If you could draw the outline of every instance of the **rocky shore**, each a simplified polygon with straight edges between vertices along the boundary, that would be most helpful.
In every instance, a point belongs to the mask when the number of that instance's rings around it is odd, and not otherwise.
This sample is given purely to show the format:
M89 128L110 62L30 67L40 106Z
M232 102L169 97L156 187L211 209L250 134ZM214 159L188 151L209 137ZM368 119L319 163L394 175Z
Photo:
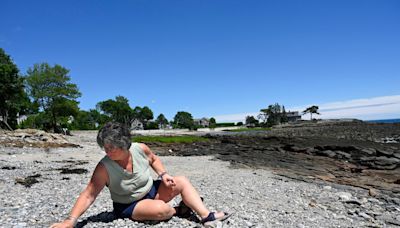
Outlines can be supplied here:
M154 143L149 146L160 156L171 174L187 176L205 199L206 205L214 210L224 210L236 213L225 223L218 223L216 227L400 227L400 185L399 144L396 139L400 134L400 125L375 125L360 123L333 124L282 127L268 132L210 134L207 142L188 144L166 144ZM0 227L45 227L66 217L79 193L86 185L96 164L104 154L97 146L95 140L95 132L73 132L73 136L64 136L70 145L66 147L52 146L12 146L8 140L5 144L0 139L0 199L2 203L0 207ZM81 218L77 227L202 227L198 223L175 217L168 221L154 224L133 222L129 220L115 219L112 213L112 203L109 197L109 192L105 188L90 209ZM179 203L178 199L170 204Z

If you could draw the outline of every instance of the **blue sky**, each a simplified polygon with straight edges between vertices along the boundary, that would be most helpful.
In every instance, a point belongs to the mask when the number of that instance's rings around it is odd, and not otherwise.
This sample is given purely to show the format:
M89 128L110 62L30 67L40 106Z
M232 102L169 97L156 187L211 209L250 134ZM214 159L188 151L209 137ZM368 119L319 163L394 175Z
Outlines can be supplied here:
M195 117L217 117L217 121L240 121L247 113L255 113L269 105L277 102L293 110L316 104L329 111L342 110L334 116L320 115L324 117L357 117L363 119L400 118L400 1L339 1L298 1L243 1L174 0L79 1L37 1L3 0L0 9L0 45L14 60L23 74L36 63L44 62L61 65L69 69L72 82L76 83L82 93L80 108L86 110L94 108L96 103L120 95L127 97L132 107L148 105L156 115L163 112L169 120L179 111L188 111ZM382 110L383 105L391 103L387 109ZM378 112L369 107L380 107ZM349 106L365 107L361 109Z

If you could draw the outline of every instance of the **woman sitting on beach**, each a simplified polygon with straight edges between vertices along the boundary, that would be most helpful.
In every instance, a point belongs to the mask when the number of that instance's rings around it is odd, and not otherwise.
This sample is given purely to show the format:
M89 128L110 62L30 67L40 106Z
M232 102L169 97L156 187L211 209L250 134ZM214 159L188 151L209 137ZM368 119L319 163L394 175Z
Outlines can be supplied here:
M114 214L119 218L129 218L136 221L159 220L167 220L174 216L188 217L192 210L196 212L201 218L201 223L206 225L215 221L226 219L229 215L223 212L211 212L206 208L197 192L188 179L182 176L178 176L174 177L168 174L161 161L145 144L137 143L131 143L131 137L129 129L125 126L121 124L113 122L109 122L99 130L97 137L98 145L105 150L106 154L97 165L87 186L78 198L68 218L61 223L55 223L50 228L67 227L72 227L76 224L78 219L89 207L95 200L97 196L106 185L109 188L114 209ZM171 207L167 203L181 193L182 201L177 208ZM153 180L150 174L150 167L158 174L159 180Z

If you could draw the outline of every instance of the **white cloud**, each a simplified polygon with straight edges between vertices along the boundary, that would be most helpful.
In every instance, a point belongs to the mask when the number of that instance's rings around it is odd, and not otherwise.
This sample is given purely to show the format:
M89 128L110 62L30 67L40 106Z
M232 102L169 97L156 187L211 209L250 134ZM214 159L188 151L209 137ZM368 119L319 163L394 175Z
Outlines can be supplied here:
M388 119L400 118L400 95L395 95L393 96L386 96L351 100L334 102L322 104L312 104L288 108L286 110L301 111L312 105L319 105L319 111L321 115L315 117L325 119L350 118L355 118L363 120ZM217 116L216 117L217 122L235 122L244 121L246 116L251 115L256 117L259 112L255 112L251 113L230 114ZM309 118L309 115L304 115L303 119Z

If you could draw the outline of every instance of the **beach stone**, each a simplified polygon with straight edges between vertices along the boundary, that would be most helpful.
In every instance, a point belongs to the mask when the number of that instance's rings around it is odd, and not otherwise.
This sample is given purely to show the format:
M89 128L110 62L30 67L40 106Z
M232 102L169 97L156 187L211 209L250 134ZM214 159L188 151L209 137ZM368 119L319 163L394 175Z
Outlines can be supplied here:
M364 212L360 212L360 213L357 214L367 220L369 220L373 218Z
M369 195L373 197L377 196L378 195L378 191L377 190L373 188L369 188Z
M329 191L333 188L330 186L324 186L323 189Z
M361 205L363 204L358 200L352 199L348 199L350 200L344 200L344 203L350 204Z
M335 151L339 158L351 159L349 158L351 158L351 154L341 151Z
M326 150L322 151L319 151L318 154L320 154L324 156L327 156L332 158L335 157L336 153L330 150Z
M376 155L376 149L372 148L365 148L361 149L361 152L365 154L372 155Z
M396 158L391 157L391 158L383 156L379 156L381 157L376 157L375 163L378 165L383 166L390 166L395 164L399 164L400 162L400 160Z
M339 197L340 200L345 201L350 200L352 198L352 194L347 192L339 192L335 194Z
M307 148L306 148L305 152L308 154L314 154L317 150L313 147L309 147Z
M377 155L382 156L386 156L391 157L393 154L394 153L393 150L392 150L388 148L384 150L377 150Z

